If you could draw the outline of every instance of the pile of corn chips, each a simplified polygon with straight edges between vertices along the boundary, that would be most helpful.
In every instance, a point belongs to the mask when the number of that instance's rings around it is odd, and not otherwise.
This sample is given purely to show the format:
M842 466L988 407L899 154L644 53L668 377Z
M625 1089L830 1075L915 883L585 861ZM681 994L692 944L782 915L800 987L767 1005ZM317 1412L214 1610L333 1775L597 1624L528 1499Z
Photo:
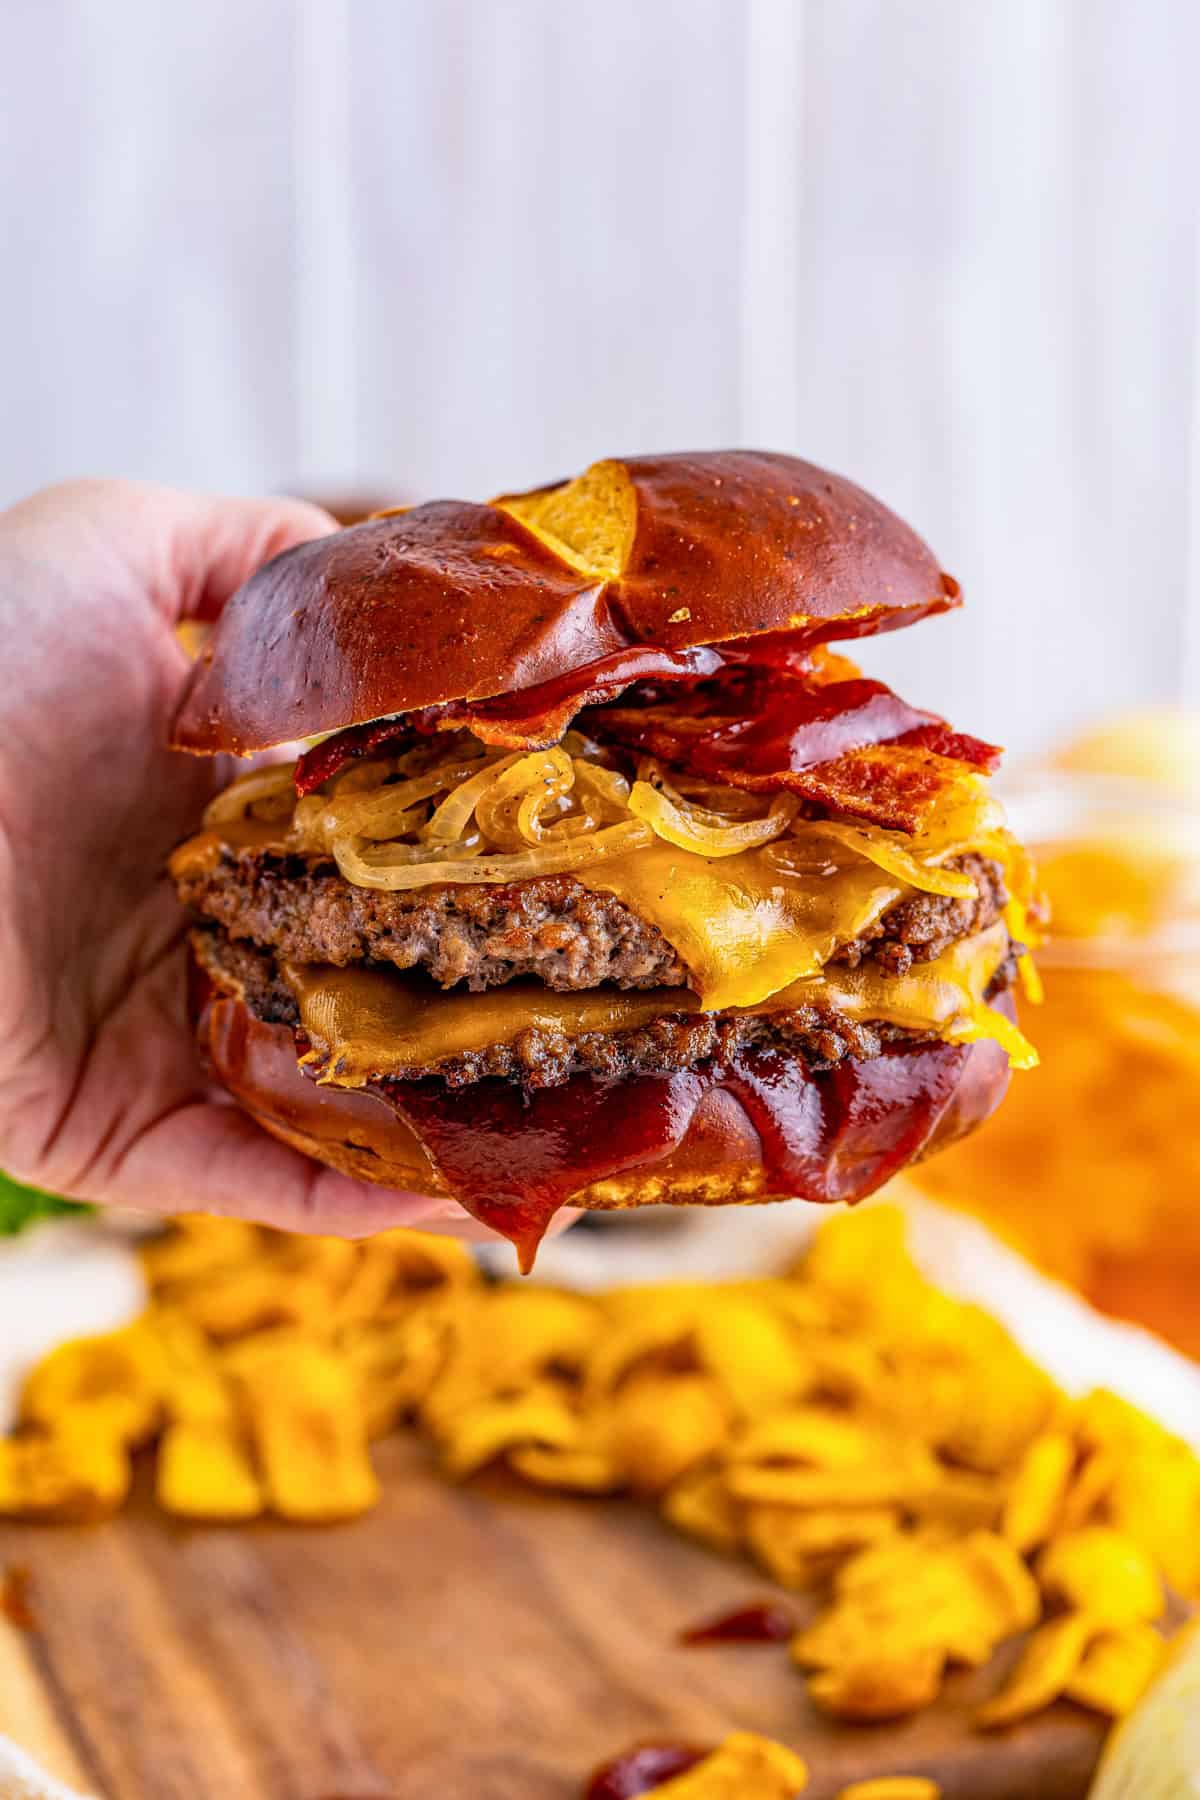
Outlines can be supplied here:
M61 1346L31 1372L24 1391L21 1430L0 1444L0 1514L49 1519L92 1519L118 1508L129 1490L132 1453L153 1443L158 1501L176 1517L235 1522L268 1513L309 1523L350 1518L370 1508L379 1494L368 1443L409 1420L435 1441L446 1475L461 1480L499 1459L525 1481L582 1494L637 1494L677 1529L728 1555L746 1554L786 1588L812 1591L821 1609L791 1645L815 1705L842 1719L899 1717L933 1702L949 1669L983 1665L1006 1638L1032 1633L1010 1680L979 1713L981 1726L1003 1726L1065 1695L1110 1717L1129 1711L1158 1668L1166 1586L1185 1598L1200 1594L1200 1460L1151 1420L1105 1391L1070 1402L991 1317L927 1284L906 1254L902 1215L879 1206L831 1216L798 1267L774 1279L625 1287L597 1296L484 1279L468 1252L451 1240L398 1230L361 1243L278 1234L235 1221L185 1219L142 1250L153 1302L126 1330Z

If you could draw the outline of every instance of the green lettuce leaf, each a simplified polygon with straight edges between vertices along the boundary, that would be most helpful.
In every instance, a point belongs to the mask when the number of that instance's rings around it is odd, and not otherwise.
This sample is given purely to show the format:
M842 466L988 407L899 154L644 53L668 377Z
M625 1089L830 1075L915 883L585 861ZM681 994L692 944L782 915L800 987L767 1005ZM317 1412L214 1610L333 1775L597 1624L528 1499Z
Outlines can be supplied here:
M49 1216L65 1214L85 1214L91 1209L21 1183L0 1170L0 1237L14 1234L36 1221Z

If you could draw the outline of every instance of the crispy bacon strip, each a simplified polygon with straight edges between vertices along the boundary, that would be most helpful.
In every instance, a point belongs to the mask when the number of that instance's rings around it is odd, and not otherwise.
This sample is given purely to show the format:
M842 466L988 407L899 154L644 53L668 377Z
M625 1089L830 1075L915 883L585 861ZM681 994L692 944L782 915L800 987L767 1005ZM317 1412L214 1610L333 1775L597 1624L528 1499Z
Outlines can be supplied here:
M675 653L650 646L639 646L599 659L562 680L483 702L451 702L415 715L420 730L468 729L485 742L511 749L539 749L558 742L582 708L610 702L632 685L645 681L675 685L695 682L716 675L726 664L719 650L702 646Z
M880 682L860 679L815 686L801 678L779 672L764 680L734 676L704 684L702 689L671 704L609 706L587 714L583 727L601 740L648 752L665 762L716 781L737 785L738 776L746 777L746 786L789 787L788 776L828 763L864 746L895 741L905 733L942 723L933 715L911 707Z
M887 828L913 832L941 801L964 764L990 772L999 762L998 748L954 731L935 715L911 707L880 682L857 678L828 680L829 669L799 674L780 669L742 668L666 698L650 692L647 705L628 704L635 696L625 695L624 704L586 711L579 722L596 739L647 753L672 767L726 785L755 791L791 791L816 809L860 818Z
M350 727L323 740L303 754L297 762L294 780L297 793L302 796L312 793L349 763L381 753L386 746L394 746L397 754L401 746L412 741L416 734L410 716L402 718L385 718Z
M308 794L350 761L407 745L420 735L464 727L491 745L530 750L557 742L573 720L599 741L653 756L672 768L731 786L760 791L791 791L816 809L857 817L888 828L913 832L942 799L964 764L991 773L1001 756L997 747L953 730L937 715L912 707L881 682L863 678L847 660L810 647L803 653L773 637L764 646L765 661L752 661L753 640L674 653L644 645L600 659L553 683L481 702L462 701L350 728L310 750L297 765L296 790Z
M505 748L534 750L557 743L581 708L611 700L637 682L649 680L664 683L694 682L716 674L725 664L721 652L703 646L675 653L652 646L635 646L587 664L563 679L488 700L451 702L398 717L367 722L331 736L304 754L296 767L296 789L302 795L312 792L350 762L410 743L419 734L467 728L484 742Z

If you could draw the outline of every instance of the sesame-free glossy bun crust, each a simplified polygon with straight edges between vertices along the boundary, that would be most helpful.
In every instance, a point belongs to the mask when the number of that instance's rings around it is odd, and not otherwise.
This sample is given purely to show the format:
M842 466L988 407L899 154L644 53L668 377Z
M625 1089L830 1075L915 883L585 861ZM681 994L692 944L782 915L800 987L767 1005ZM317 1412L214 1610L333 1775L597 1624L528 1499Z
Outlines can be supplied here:
M183 750L244 753L447 701L484 699L552 681L634 644L677 650L770 632L792 632L812 640L847 638L895 628L958 604L958 589L919 538L888 509L852 483L790 456L726 450L625 459L600 465L599 501L586 489L581 508L611 515L591 521L597 549L578 551L555 536L568 513L538 513L542 499L589 482L595 470L567 489L503 497L491 506L440 500L358 525L288 551L259 569L231 600L193 671L174 728L173 743Z

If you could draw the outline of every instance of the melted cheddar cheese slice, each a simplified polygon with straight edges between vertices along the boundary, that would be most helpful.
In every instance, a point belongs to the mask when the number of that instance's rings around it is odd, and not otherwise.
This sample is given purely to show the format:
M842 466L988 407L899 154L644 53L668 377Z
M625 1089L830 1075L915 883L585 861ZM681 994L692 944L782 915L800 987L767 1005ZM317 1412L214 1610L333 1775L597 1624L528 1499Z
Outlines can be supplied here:
M704 858L659 841L643 849L578 870L575 877L590 890L614 894L641 918L657 926L685 964L705 1010L755 1005L800 979L818 973L839 945L857 938L911 889L864 858L846 852L820 870L799 875L782 870L768 847L718 859Z
M530 981L478 993L431 995L427 987L399 973L376 968L283 965L283 974L298 1003L301 1028L312 1047L306 1059L321 1070L320 1080L347 1087L443 1062L500 1043L510 1043L530 1028L564 1036L633 1030L665 1015L694 1014L707 1010L691 990L679 988L632 992L600 989L560 995ZM1009 1019L986 1004L984 995L1008 948L1007 930L1001 923L953 945L939 957L897 978L867 964L856 970L834 968L793 982L766 1001L732 1011L763 1014L811 1005L835 1008L851 1019L885 1022L963 1042L988 1036L1002 1043L1017 1066L1027 1066L1034 1054Z
M574 877L591 890L613 894L639 916L657 926L687 967L694 987L707 1011L756 1005L801 979L819 973L840 946L853 941L917 888L896 871L893 834L865 827L855 834L865 851L818 834L799 862L796 838L719 859L680 850L665 841L579 869ZM1002 828L1003 813L979 777L964 778L944 813L920 834L905 839L906 860L936 866L973 848L1007 865L1013 842ZM874 844L884 866L870 859Z

